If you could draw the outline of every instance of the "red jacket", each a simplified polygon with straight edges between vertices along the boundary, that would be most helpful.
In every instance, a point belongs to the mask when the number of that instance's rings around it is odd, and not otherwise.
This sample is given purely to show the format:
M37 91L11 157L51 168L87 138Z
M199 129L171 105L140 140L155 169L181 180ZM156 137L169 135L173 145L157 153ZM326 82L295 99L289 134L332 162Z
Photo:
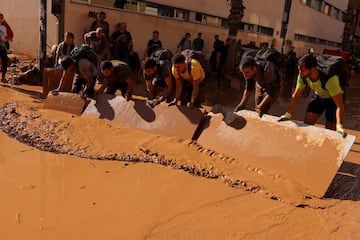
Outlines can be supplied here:
M7 23L4 19L3 24L6 28L7 30L7 38L11 41L13 40L14 34L11 28L8 23Z

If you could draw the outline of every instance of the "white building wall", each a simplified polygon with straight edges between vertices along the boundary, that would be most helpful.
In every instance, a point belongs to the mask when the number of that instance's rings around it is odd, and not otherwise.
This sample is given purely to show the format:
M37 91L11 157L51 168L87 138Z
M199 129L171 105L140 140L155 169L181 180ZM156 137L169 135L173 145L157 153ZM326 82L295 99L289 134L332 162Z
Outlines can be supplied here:
M10 1L0 0L0 12L3 13L6 20L11 27L14 33L14 37L13 42L10 43L11 49L13 49L20 53L24 53L34 57L37 57L39 53L40 25L40 0L8 0ZM47 20L47 35L48 40L47 43L55 43L57 40L57 19L51 13L51 0L47 1L48 12L49 12ZM50 50L51 46L50 44L47 49Z
M194 23L136 13L121 9L104 8L83 4L75 3L70 0L66 0L65 19L65 31L71 31L75 33L75 40L77 44L81 43L83 33L87 31L93 19L87 16L89 11L105 11L112 30L114 32L116 23L123 21L128 22L128 30L133 34L135 50L142 56L147 42L151 37L153 30L158 30L165 47L175 50L177 44L186 31L191 33L192 39L196 37L197 32L202 32L205 40L207 55L212 50L213 36L218 33L223 41L227 36L228 30L221 27ZM321 52L323 48L330 48L327 46L316 45L294 40L295 33L341 43L344 23L300 3L300 0L293 0L287 35L287 40L295 46L298 53L303 54L309 46L315 48L317 52ZM33 56L38 56L39 49L40 0L12 0L10 1L0 1L0 10L13 29L15 34L14 40L10 45L18 52L26 53ZM275 43L275 47L280 50L283 39L279 38L280 32L284 0L244 0L245 12L243 22L273 28L274 32L273 36L243 31L239 31L238 36L244 44L254 40L258 46L261 42ZM200 12L219 17L227 18L230 7L226 0L203 0L189 1L167 0L150 0L152 2ZM48 50L57 42L57 20L51 13L51 0L48 0L48 34L47 38ZM326 0L343 11L347 10L348 0ZM86 0L82 3L92 2L96 0Z

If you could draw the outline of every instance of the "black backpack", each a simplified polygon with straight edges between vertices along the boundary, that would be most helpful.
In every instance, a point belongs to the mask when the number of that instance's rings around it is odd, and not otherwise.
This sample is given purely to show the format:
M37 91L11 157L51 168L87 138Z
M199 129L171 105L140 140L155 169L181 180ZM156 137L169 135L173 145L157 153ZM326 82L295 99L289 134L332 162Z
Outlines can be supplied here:
M275 66L278 74L277 79L280 82L284 80L283 76L283 72L285 67L285 60L282 54L276 50L272 48L262 48L256 53L255 60L260 67L261 72L262 74L264 73L264 69L267 61L273 62Z
M188 64L188 72L191 73L191 60L194 59L198 61L204 70L205 71L206 62L204 57L202 53L199 51L192 50L188 49L181 51L181 54L185 56L186 61Z
M255 57L255 60L256 62L261 64L262 62L269 61L275 64L275 65L279 71L285 68L285 61L283 55L279 52L276 50L272 48L261 48L257 53Z
M81 58L85 58L92 62L96 67L97 65L98 58L95 52L86 44L82 44L79 46L75 46L75 47L70 53L70 57L77 63Z
M162 60L167 60L171 62L172 56L173 58L173 53L168 49L167 49L162 48L155 51L151 54L150 58L154 59L158 64Z
M339 83L341 87L344 92L343 96L345 99L345 93L350 81L350 71L349 67L347 63L342 57L338 56L329 55L325 54L322 54L317 56L317 69L321 71L320 76L321 86L325 91L326 89L326 84L329 79L335 75L339 76ZM307 81L303 78L303 82L307 85Z
M339 79L340 86L345 90L345 88L349 86L350 76L350 70L347 63L342 57L323 54L324 55L320 55L316 58L318 63L317 68L327 75L327 77L325 81L323 79L322 84L322 89L327 89L325 87L326 81L330 78L335 75L338 75Z

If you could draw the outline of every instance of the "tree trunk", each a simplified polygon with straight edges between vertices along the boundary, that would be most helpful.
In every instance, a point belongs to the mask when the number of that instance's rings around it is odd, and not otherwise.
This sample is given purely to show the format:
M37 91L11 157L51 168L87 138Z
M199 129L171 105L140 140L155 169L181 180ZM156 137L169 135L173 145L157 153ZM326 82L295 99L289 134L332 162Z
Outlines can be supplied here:
M225 77L226 79L226 75L230 75L229 77L234 74L235 70L236 69L234 68L239 66L234 66L235 64L236 48L236 43L237 33L241 23L241 21L244 15L244 11L245 7L243 5L243 1L241 0L226 0L231 3L230 4L231 10L230 8L230 13L228 17L229 32L229 36L228 36L231 40L231 42L228 51L224 72Z
M40 3L41 8L40 9L40 33L39 52L39 61L40 79L41 84L42 82L42 75L46 60L46 50L47 30L47 1L45 0L41 0Z

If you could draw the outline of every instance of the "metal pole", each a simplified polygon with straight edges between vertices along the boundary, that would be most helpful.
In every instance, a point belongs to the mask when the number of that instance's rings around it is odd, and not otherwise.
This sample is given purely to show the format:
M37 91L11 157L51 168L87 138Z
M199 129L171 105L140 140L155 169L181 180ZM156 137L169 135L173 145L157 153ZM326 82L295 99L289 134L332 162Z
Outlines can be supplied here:
M285 0L284 7L283 15L282 26L281 30L280 37L283 38L282 44L281 53L284 53L284 50L286 37L288 26L289 19L291 7L292 2L290 1L292 0Z
M40 80L42 84L42 75L46 60L46 38L47 32L46 34L47 22L47 0L40 0L40 33L39 60Z
M358 19L359 9L354 9L355 17L355 21L353 29L353 33L351 34L353 34L352 38L353 36L352 43L352 53L354 53L356 48L356 36L355 38L356 33L356 29L358 25Z

